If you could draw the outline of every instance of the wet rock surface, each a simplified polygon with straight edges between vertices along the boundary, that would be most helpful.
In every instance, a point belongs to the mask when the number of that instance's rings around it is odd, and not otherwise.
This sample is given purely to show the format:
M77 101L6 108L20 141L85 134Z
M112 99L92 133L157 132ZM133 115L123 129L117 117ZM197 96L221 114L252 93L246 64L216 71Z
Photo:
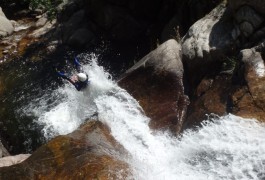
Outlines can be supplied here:
M102 37L121 43L120 47L144 36L151 38L144 43L154 45L148 41L153 38L156 44L158 36L161 42L167 41L143 58L125 73L119 84L138 100L147 116L151 118L150 127L155 130L171 130L175 135L188 128L199 125L209 114L222 115L230 113L249 118L256 118L264 123L265 112L264 44L260 43L265 36L264 23L264 1L257 0L247 1L230 0L218 6L207 15L195 23L190 27L191 23L204 15L206 11L202 10L203 3L187 1L166 2L158 1L134 1L126 2L118 0L102 0L98 1L73 1L64 7L59 21L49 22L44 14L38 18L17 20L13 23L14 29L13 36L7 36L0 41L0 61L7 66L7 72L13 75L17 72L16 68L11 68L15 63L9 66L6 62L10 59L10 55L19 56L35 51L32 43L42 44L43 50L37 49L44 54L56 51L59 43L77 48L90 47L98 43ZM124 179L131 175L128 164L121 160L127 153L110 134L109 128L97 120L87 123L69 135L59 136L39 148L27 159L20 164L9 167L0 168L0 179L7 179L11 176L15 176L21 179L70 179L83 179L87 177L98 179ZM10 99L13 91L6 96L7 90L14 90L22 84L19 78L13 77L6 78L1 71L0 76L0 93L2 104ZM227 57L232 58L234 68L222 69ZM174 40L165 41L175 36L179 33L180 37L185 35L180 45ZM43 57L36 56L29 61L43 63ZM7 113L7 107L0 107L1 114ZM13 144L21 143L21 139L14 139ZM47 86L40 83L40 88L47 89ZM8 140L14 137L5 134ZM9 155L2 150L2 156ZM190 17L184 21L180 17ZM22 75L28 77L31 72ZM179 28L179 32L175 32L176 28ZM218 4L214 1L212 5ZM189 11L185 8L189 6ZM187 92L189 97L183 92Z
M71 178L76 179L82 179L88 177L92 179L123 179L130 175L128 165L124 162L114 157L117 155L124 152L123 148L119 145L111 135L109 130L105 125L98 121L89 122L79 129L68 135L56 137L48 143L37 150L25 161L9 168L5 167L0 168L0 179L7 179L11 176L15 177L18 179L67 179Z
M152 129L170 129L174 134L179 132L186 114L186 110L189 103L188 97L184 94L183 77L183 66L181 60L181 52L180 45L174 40L169 40L143 58L130 69L126 72L124 77L119 81L119 85L131 93L133 97L137 99L144 110L147 116L151 118L150 124L149 124Z
M241 51L240 56L245 68L244 75L246 82L246 87L239 91L239 90L234 94L233 99L236 105L236 109L235 113L244 117L251 117L256 118L264 122L265 108L265 74L264 57L264 53L265 48L264 43L257 46L250 49L245 49Z

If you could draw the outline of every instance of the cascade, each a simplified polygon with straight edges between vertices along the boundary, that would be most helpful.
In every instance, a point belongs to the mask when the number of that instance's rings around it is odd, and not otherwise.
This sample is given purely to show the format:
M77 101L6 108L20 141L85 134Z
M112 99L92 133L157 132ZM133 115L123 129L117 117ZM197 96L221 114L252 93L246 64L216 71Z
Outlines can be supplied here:
M148 126L149 118L145 116L143 110L135 99L128 93L117 85L111 78L110 74L97 64L95 55L84 68L90 78L90 86L83 92L78 92L68 83L53 92L37 99L31 102L24 110L25 113L30 113L37 117L37 122L43 126L43 132L48 140L55 136L69 133L77 129L79 125L83 123L97 112L99 120L108 125L114 138L129 152L130 156L123 159L130 164L134 175L133 179L155 179L159 180L164 179L202 179L265 179L265 174L264 170L265 164L265 125L253 119L245 119L231 114L221 117L215 117L203 122L202 126L196 130L189 130L185 132L178 138L170 136L168 132L153 132ZM52 104L46 106L51 99L55 100Z

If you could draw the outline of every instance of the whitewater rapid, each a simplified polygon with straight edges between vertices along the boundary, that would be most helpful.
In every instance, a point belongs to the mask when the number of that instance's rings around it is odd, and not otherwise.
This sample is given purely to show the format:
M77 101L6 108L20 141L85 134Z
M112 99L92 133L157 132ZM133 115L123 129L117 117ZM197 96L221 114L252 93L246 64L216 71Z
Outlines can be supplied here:
M25 111L37 117L37 122L43 126L43 132L46 138L49 139L60 134L66 134L71 132L78 128L78 126L97 113L98 119L109 126L114 137L131 155L123 160L129 163L133 171L133 177L130 179L149 180L192 180L197 179L201 180L210 179L214 180L221 179L265 179L265 125L258 122L254 119L246 119L236 116L230 114L222 117L215 117L204 122L201 128L193 131L187 131L179 138L172 137L166 132L153 132L148 126L149 118L145 116L142 109L136 100L128 93L117 85L111 78L110 74L97 64L96 56L82 56L89 59L89 63L83 67L88 74L91 82L89 87L83 92L78 92L68 83L54 91L52 94L48 94L32 101L27 107Z

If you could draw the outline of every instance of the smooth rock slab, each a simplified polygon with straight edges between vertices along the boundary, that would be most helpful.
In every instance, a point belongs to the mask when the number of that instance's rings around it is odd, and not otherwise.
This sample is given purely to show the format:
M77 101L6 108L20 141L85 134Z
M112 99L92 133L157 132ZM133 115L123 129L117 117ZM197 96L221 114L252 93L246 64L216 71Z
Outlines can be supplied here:
M179 132L186 114L186 109L189 102L188 97L184 94L183 77L183 67L181 59L181 47L175 40L171 39L162 44L156 49L147 55L126 72L119 82L119 85L131 93L133 97L137 99L147 115L151 119L149 126L153 129L159 130L170 129L175 134Z

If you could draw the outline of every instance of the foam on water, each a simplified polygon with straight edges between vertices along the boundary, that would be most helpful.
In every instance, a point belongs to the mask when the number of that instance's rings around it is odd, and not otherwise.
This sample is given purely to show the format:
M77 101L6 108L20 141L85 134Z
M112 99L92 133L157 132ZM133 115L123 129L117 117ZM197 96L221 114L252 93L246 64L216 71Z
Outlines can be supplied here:
M99 119L111 128L111 133L119 143L123 145L130 155L123 160L130 164L133 171L133 179L167 180L170 179L204 179L260 179L265 178L265 126L252 119L245 119L230 114L226 116L214 118L204 122L203 126L196 131L187 131L179 139L172 137L166 133L152 132L148 126L149 118L145 116L142 109L133 97L111 80L110 75L92 59L90 63L85 66L85 70L89 75L91 83L87 90L82 93L76 91L72 86L68 84L54 92L50 95L44 96L36 101L33 101L30 109L32 114L38 117L38 122L44 125L44 131L47 137L52 137L58 134L63 134L70 133L89 117L98 112ZM50 107L47 107L51 99L55 99ZM46 105L45 109L41 106ZM37 101L40 105L36 105Z

